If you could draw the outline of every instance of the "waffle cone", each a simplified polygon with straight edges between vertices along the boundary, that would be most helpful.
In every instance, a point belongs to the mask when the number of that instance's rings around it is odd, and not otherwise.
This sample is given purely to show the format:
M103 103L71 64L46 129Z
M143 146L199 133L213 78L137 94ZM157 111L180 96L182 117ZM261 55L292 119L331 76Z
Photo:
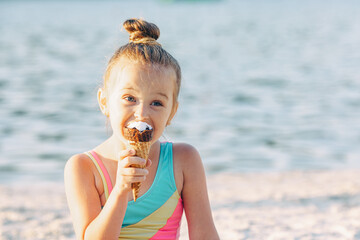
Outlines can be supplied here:
M147 161L150 150L152 137L153 135L153 130L145 130L141 132L139 130L132 128L125 128L124 133L125 138L127 139L130 146L132 148L136 151L136 156L137 156L146 160ZM133 198L135 202L138 197L138 196L141 184L142 183L138 182L136 183L132 183L131 188L132 186ZM141 168L145 168L146 164L146 162L144 166L136 165L132 165L132 167Z
M129 141L129 145L136 151L136 156L137 156L146 160L147 161L151 145L151 143L149 142L139 142ZM139 182L135 183L132 183L131 188L132 186L132 188L133 198L135 202L138 197L138 196L140 189L141 183ZM142 166L138 165L134 165L131 167L143 168L146 166L146 162L145 165Z

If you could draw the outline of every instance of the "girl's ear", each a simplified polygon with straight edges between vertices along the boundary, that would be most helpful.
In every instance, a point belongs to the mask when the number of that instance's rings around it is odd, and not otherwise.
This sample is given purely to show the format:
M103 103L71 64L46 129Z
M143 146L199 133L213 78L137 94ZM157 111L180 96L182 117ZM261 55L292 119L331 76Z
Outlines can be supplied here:
M171 124L171 121L175 115L178 109L178 105L179 105L177 101L176 102L175 104L174 102L174 106L167 122L166 125L167 126Z
M106 96L105 91L103 88L99 88L97 94L98 102L101 112L107 117L109 117L109 114L107 104L107 100Z

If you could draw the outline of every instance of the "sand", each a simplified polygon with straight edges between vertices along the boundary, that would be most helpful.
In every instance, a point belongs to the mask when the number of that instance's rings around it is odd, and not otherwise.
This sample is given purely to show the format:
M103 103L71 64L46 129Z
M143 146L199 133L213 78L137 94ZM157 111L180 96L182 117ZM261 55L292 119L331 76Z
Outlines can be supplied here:
M279 173L248 173L244 174L224 173L208 176L208 182L209 194L215 223L221 239L313 239L360 239L360 170L287 172ZM73 229L64 194L64 186L60 183L49 183L33 184L26 183L22 184L0 185L0 239L74 239ZM181 239L188 239L186 222L183 217L181 233Z

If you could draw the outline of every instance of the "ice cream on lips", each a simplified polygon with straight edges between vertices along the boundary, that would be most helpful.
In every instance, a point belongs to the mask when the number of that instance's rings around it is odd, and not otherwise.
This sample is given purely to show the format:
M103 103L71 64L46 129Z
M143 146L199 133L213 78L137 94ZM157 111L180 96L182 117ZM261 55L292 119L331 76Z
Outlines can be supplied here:
M127 128L136 129L140 131L141 132L145 131L146 130L152 130L152 126L148 124L145 122L137 121L133 121L128 124Z
M152 140L153 132L153 127L148 124L144 122L136 121L129 123L128 125L124 130L124 136L128 141L133 142L149 142Z

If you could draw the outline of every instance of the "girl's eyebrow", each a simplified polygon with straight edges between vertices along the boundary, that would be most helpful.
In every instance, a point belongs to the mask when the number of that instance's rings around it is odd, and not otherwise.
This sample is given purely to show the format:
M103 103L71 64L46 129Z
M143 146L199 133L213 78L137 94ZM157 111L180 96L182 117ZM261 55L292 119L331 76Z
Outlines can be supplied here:
M157 92L156 94L161 96L167 99L168 101L169 98L166 94L161 92ZM129 90L136 91L136 89L132 87L125 87L121 89L125 90Z
M168 96L165 94L161 92L158 92L157 94L167 99L168 99Z
M126 87L124 88L121 89L128 90L136 90L132 87Z

